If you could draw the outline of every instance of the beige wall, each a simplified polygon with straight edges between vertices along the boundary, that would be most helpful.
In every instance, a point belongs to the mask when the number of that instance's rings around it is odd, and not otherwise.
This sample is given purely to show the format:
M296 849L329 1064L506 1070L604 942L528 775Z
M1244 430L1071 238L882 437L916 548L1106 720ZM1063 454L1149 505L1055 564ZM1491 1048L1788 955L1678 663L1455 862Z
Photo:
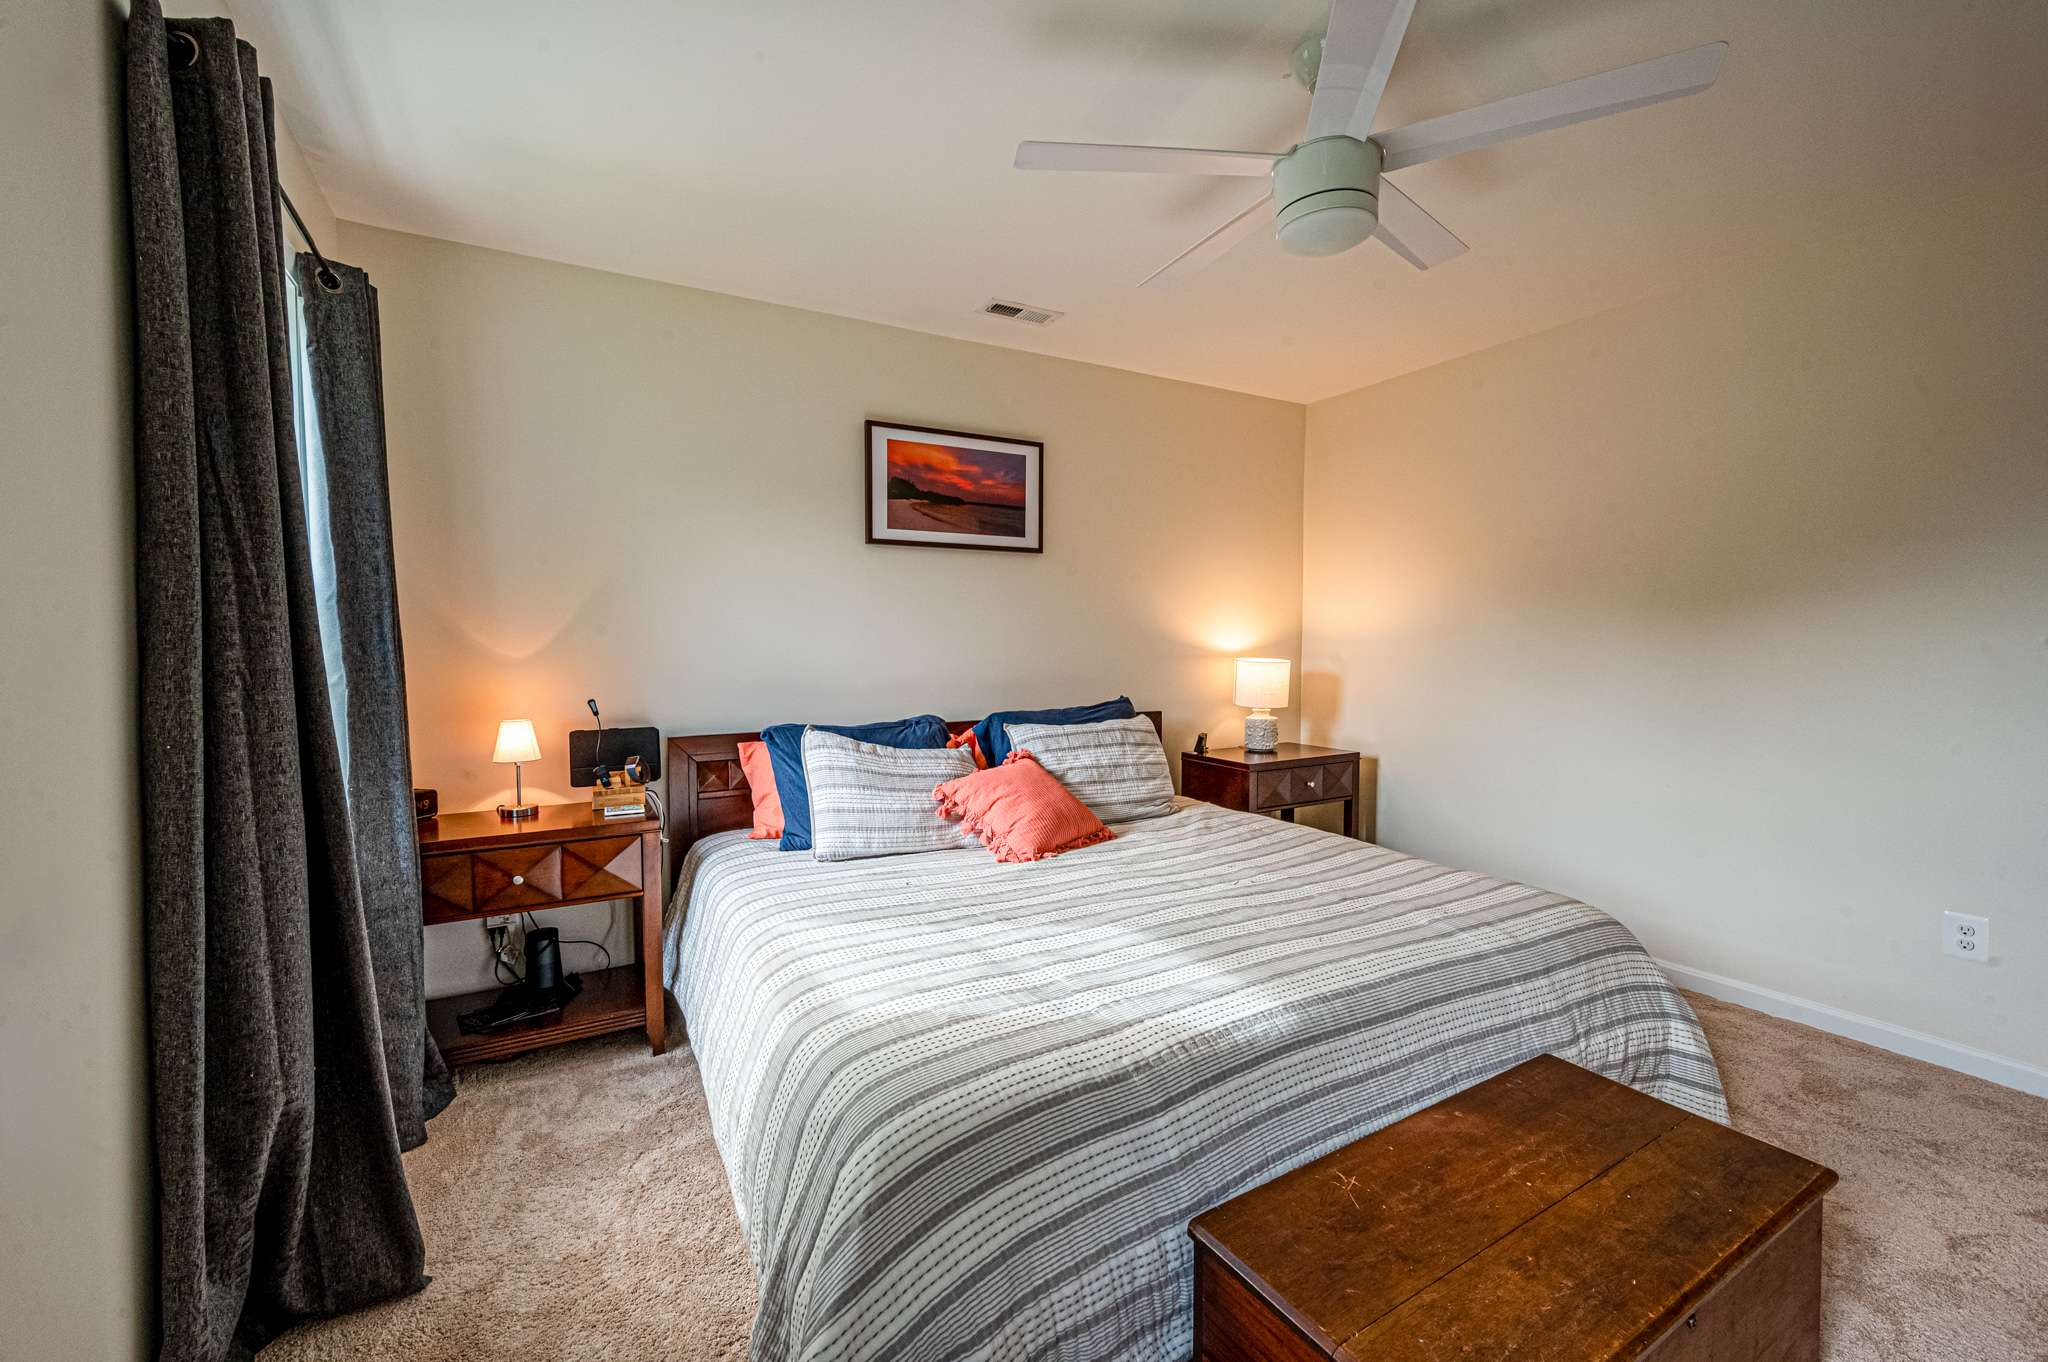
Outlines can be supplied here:
M148 1350L152 1227L147 1156L139 904L132 525L130 307L117 40L122 14L98 0L0 0L0 428L0 640L0 742L10 777L0 784L0 1246L0 1359L137 1358Z
M1299 654L1300 406L345 224L341 253L380 285L394 520L417 781L439 787L447 808L486 807L507 797L510 771L488 761L499 717L533 717L545 757L526 788L541 800L567 799L564 732L588 724L582 699L596 694L612 722L651 722L668 734L746 729L779 720L865 720L924 710L972 718L996 706L1086 701L1121 692L1165 712L1171 752L1203 729L1234 743L1243 714L1230 704L1233 653ZM1045 553L1036 556L865 545L862 422L872 416L1046 441ZM429 932L429 991L486 986L480 930L462 925Z
M1306 443L1305 733L1381 754L1381 837L1404 850L1565 890L1614 912L1659 956L2037 1065L2048 1061L2048 282L2040 238L2048 180L1942 202L1938 225L1922 216L1712 275L1703 285L1311 406ZM1988 967L1943 957L1936 936L1944 908L1990 916L1994 958Z

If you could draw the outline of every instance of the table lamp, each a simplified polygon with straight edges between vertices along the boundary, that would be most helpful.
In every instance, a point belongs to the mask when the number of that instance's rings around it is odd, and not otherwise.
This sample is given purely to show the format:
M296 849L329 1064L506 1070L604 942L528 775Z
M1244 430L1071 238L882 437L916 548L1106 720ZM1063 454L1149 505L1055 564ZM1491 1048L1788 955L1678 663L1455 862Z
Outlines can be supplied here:
M1271 752L1277 748L1279 725L1269 710L1286 706L1289 694L1291 663L1288 659L1251 657L1238 657L1236 661L1236 704L1253 711L1245 718L1243 748L1250 752Z
M502 819L517 820L535 818L538 813L538 806L524 803L521 763L540 760L540 753L532 722L527 719L509 719L501 721L493 761L500 764L509 763L515 766L515 795L513 804L497 806L497 812Z

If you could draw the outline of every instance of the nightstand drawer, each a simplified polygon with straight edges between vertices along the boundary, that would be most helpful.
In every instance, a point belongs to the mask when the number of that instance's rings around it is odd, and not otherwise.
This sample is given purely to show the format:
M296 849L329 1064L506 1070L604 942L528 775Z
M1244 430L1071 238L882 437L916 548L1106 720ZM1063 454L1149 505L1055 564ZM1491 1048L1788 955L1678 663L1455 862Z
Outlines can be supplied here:
M547 845L478 852L472 855L473 899L472 912L489 914L515 911L560 901L565 897L562 887L562 847Z
M1268 771L1258 770L1252 771L1252 808L1262 810L1291 805L1298 802L1294 782L1294 767Z
M1326 765L1321 768L1322 775L1319 784L1325 798L1346 798L1354 796L1357 790L1358 763L1355 761Z
M1274 770L1253 770L1252 775L1252 803L1255 810L1268 810L1321 801L1351 797L1356 791L1356 762L1291 767Z
M640 837L631 835L481 850L477 852L423 857L422 865L423 908L426 922L443 922L555 905L560 903L637 896L643 888Z

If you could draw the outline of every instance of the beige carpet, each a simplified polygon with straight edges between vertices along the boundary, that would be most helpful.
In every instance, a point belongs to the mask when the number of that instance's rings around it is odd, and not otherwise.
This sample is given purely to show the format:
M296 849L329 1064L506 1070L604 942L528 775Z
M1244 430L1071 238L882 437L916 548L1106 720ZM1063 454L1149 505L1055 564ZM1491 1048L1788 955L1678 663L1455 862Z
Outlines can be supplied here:
M265 1360L357 1359L440 1362L462 1359L744 1359L752 1280L688 1050L657 1059L624 1036L465 1071L457 1100L406 1163L425 1233L433 1283L419 1296L293 1333L264 1352ZM1826 1209L1826 1356L1833 1362L2048 1362L2048 1102L1730 1005L1693 997L1723 1070L1737 1127L1835 1168L1842 1178Z

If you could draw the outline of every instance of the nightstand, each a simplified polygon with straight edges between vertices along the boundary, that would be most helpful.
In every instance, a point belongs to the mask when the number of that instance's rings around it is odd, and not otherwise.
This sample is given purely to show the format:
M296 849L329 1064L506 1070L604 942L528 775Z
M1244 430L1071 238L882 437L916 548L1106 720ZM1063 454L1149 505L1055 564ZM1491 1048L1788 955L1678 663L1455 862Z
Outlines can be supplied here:
M642 1028L655 1055L665 1051L664 991L660 975L661 869L658 820L649 816L605 819L585 803L541 806L535 818L509 823L491 811L445 814L418 823L425 923L481 922L487 917L632 898L638 962L582 972L582 991L555 1016L486 1033L464 1034L457 1025L457 1015L494 1001L497 989L427 1002L428 1024L438 1046L451 1065L500 1058L591 1036Z
M1355 752L1293 743L1280 743L1274 752L1249 752L1242 748L1216 749L1205 754L1183 753L1181 768L1183 793L1189 797L1245 812L1272 812L1292 822L1299 807L1342 800L1344 835L1374 841L1376 834L1377 760Z

